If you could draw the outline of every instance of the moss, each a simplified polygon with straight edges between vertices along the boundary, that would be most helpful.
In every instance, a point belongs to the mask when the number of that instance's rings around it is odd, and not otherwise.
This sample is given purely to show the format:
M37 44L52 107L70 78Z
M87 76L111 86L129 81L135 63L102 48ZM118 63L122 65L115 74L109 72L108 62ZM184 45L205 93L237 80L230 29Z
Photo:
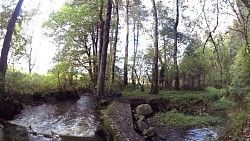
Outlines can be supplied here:
M212 117L207 115L201 116L195 116L187 115L180 113L179 113L175 110L173 110L168 112L162 113L160 115L161 120L167 125L172 128L182 129L186 129L196 127L200 127L209 126L209 125L218 123L222 120L218 117Z
M109 105L110 106L106 109L104 110L101 110L101 116L102 114L101 119L101 125L105 130L109 132L111 136L113 141L119 141L119 140L114 131L112 128L112 125L109 121L109 117L110 111L112 107Z
M107 131L109 132L107 133L110 133L112 139L109 140L115 141L119 141L119 140L111 126L111 124L108 120L108 117L105 117L101 119L101 126Z

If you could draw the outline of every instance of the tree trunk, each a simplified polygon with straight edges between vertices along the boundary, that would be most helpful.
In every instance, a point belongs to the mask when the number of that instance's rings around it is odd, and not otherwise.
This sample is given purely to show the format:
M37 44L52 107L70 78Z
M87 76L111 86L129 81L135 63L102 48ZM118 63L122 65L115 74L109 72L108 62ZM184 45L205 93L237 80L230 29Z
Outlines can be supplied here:
M177 29L179 22L179 0L176 0L176 20L174 26L174 57L173 55L174 59L174 67L175 81L174 85L175 83L175 90L179 91L180 90L179 85L179 74L177 60L177 55L178 49L177 51L178 34Z
M155 0L151 0L153 6L153 10L154 24L154 37L153 35L154 39L153 43L154 45L154 55L153 59L152 74L151 88L151 92L149 93L153 94L157 94L159 93L158 84L158 24L157 11L155 3Z
M127 86L128 84L128 75L127 77L128 73L128 52L129 36L129 17L128 12L129 4L129 0L126 0L126 40L125 51L124 66L124 86Z
M115 69L116 54L116 50L118 39L119 22L119 9L118 0L115 0L116 8L115 6L116 12L116 21L115 34L114 41L113 52L112 59L111 74L111 80L112 84L114 83Z
M136 55L135 57L136 53L136 40L135 27L136 23L135 25L135 19L134 21L133 30L134 44L134 52L133 61L132 68L131 77L132 81L132 85L135 89L136 82L135 84L135 75L134 77L135 71L135 63Z
M98 31L99 33L98 27L98 23L94 26L96 26L96 31L94 27L93 29L92 34L92 40L93 44L92 49L92 55L97 58L98 58L97 54L98 55L97 51L98 53L97 49L98 51ZM94 87L98 84L97 83L98 68L97 65L98 67L97 62L99 62L95 59L93 59L93 71L92 69L93 73L93 77L92 79L93 87L91 88L96 88Z
M19 1L16 7L8 24L7 31L5 36L3 45L1 53L0 64L0 93L1 95L5 93L5 78L7 67L7 59L10 47L10 44L12 40L12 36L14 31L15 24L17 20L17 18L19 14L24 0L19 0Z
M104 30L103 32L104 28L104 22L102 16L104 3L103 0L101 0L101 3L99 17L99 63L101 61L101 57L103 44L103 36L104 32L103 34ZM100 67L99 65L98 68L100 71ZM100 65L100 63L98 64Z
M112 4L111 0L108 0L107 3L107 8L106 19L104 31L103 38L103 44L101 54L101 59L99 63L99 69L97 89L97 93L99 97L103 97L106 96L105 93L105 76L107 60L107 51L109 43L109 36L110 24L111 18Z
M138 45L139 31L139 21L137 21L137 26L136 24L136 20L134 23L134 55L133 59L132 72L132 84L134 88L136 84L136 79L135 81L136 77L134 76L135 74L135 66L137 55Z

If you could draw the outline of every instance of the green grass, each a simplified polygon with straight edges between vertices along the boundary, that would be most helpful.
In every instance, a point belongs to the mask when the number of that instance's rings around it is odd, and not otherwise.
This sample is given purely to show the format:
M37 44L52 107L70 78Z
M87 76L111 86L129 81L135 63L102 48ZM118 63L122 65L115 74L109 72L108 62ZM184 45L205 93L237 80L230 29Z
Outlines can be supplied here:
M179 111L190 111L190 109L201 107L207 109L204 111L222 110L228 108L233 105L233 102L223 96L223 93L226 93L225 89L217 89L213 87L208 87L203 91L166 91L160 90L159 94L153 95L149 94L149 89L146 89L145 92L142 92L138 89L134 89L130 86L127 86L122 92L124 96L147 97L146 98L156 101L154 100L160 99L164 99L164 102L170 104L171 106L169 107L174 108L175 108Z
M169 127L173 128L182 129L186 129L196 127L201 127L208 126L212 124L215 124L221 121L222 120L218 117L204 116L195 116L187 115L180 113L179 113L175 110L173 110L168 112L162 113L161 112L160 116L164 123L168 125Z
M158 97L162 97L178 99L185 99L187 97L193 97L208 96L212 96L221 95L226 91L223 89L217 89L213 87L209 87L207 88L203 91L170 91L160 90L159 94L154 95L148 94L150 93L150 89L146 87L144 92L141 92L138 88L136 89L129 85L130 86L125 87L121 92L126 96L143 96Z
M235 105L235 103L226 98L225 99L224 97L220 99L213 102L212 105L214 110L221 110L226 109L234 105Z

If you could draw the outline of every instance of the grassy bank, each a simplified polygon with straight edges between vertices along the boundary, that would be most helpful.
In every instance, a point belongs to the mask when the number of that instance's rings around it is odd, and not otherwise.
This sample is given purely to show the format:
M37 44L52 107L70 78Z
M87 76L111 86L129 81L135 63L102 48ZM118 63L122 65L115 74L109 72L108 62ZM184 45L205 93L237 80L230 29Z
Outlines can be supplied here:
M217 89L212 87L208 87L203 91L160 91L160 93L156 95L150 95L148 89L144 92L140 92L140 90L126 89L122 92L125 97L132 97L138 103L139 99L143 104L143 102L148 103L153 107L154 111L158 112L156 117L157 117L158 122L162 122L171 128L186 129L196 127L201 127L213 125L220 123L222 119L218 117L212 117L209 113L226 109L236 104L230 100L232 99L225 97L225 89ZM144 102L140 99L145 99ZM133 103L133 101L130 102Z
M146 88L145 92L142 92L138 89L135 90L131 88L124 89L122 92L124 96L131 97L148 99L148 103L150 103L150 101L155 101L155 103L161 101L163 101L169 105L170 106L166 109L168 110L175 109L180 112L189 112L194 111L190 109L195 109L205 111L207 112L217 110L222 110L228 108L234 104L232 101L224 96L225 90L223 89L216 89L212 87L208 87L203 91L160 91L160 93L156 95L150 95L148 90ZM196 112L200 112L202 111L198 111Z
M231 92L231 95L238 98L238 104L243 105L244 109L241 110L236 113L229 115L229 126L225 134L221 139L222 140L234 140L232 141L241 140L249 140L249 136L247 135L247 137L243 134L249 134L250 132L250 128L247 124L247 120L249 120L250 116L250 89L248 88L241 88L243 89L238 89Z
M162 113L160 114L160 118L159 120L163 121L165 124L171 128L183 129L187 129L197 127L203 127L216 124L220 122L221 120L222 119L218 117L214 117L207 115L197 116L187 115L180 113L179 113L175 110L173 110L168 112Z

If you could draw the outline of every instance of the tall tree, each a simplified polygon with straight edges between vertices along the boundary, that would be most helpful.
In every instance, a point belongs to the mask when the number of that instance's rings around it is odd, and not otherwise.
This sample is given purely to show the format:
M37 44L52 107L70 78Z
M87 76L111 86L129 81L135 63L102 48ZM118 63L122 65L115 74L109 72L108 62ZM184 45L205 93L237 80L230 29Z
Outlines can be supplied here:
M5 36L3 45L1 53L0 64L0 93L3 94L4 94L5 90L5 76L7 68L7 60L10 47L10 44L12 40L12 36L14 31L15 24L17 20L17 18L21 10L22 5L24 0L19 0L13 13L11 19L10 19L7 27L7 31Z
M139 31L139 21L134 20L133 35L134 33L134 46L133 61L132 68L132 72L131 76L132 82L133 87L135 87L136 83L135 70L136 61L138 49L138 45Z
M153 7L154 27L153 42L154 50L153 62L152 71L152 75L151 88L151 92L149 93L153 94L157 94L159 93L158 78L158 22L157 11L156 7L155 0L151 0Z
M177 60L177 56L178 50L177 46L178 38L178 32L177 30L179 22L179 0L176 0L176 20L174 26L174 55L173 53L174 57L173 55L174 61L174 66L175 72L174 70L175 76L175 80L174 87L175 85L175 90L179 91L180 90L179 85L179 74Z
M116 50L118 38L119 22L119 5L118 0L115 0L115 4L116 18L115 34L114 40L113 51L112 58L111 73L111 81L113 85L115 73L115 68L116 54Z
M128 75L127 77L128 73L128 53L129 37L129 0L126 0L126 38L125 51L124 66L124 86L128 85Z
M106 96L105 93L105 79L106 73L105 75L106 70L107 58L107 51L109 43L109 36L110 24L111 18L112 6L112 2L113 1L109 0L107 2L107 7L106 18L104 30L103 39L103 44L101 54L101 58L99 64L98 82L97 83L97 93L99 97L103 97Z

